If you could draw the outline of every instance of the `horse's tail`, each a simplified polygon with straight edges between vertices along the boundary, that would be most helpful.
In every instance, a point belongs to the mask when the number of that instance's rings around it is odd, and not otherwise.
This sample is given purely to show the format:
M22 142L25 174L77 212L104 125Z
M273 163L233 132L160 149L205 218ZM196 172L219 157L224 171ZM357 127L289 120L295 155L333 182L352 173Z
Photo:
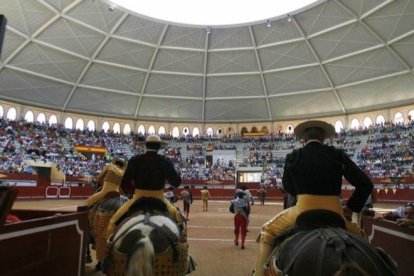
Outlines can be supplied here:
M141 276L153 276L155 273L155 261L154 248L151 241L149 237L145 237L140 240L132 251L134 253L130 254L128 268L125 276L143 275Z

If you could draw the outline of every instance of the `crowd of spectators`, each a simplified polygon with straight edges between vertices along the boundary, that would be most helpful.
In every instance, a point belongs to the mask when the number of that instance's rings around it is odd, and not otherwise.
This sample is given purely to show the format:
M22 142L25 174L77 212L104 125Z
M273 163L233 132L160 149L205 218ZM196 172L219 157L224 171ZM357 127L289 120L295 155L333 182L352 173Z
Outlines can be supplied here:
M145 139L145 135L132 133L128 135L118 134L111 132L67 129L62 125L50 125L46 123L30 123L23 120L11 121L0 119L0 171L8 173L33 173L33 168L27 165L24 160L31 160L55 163L60 170L67 175L74 176L96 176L111 157L121 157L127 159L136 154L141 153L145 150L139 142ZM236 167L260 167L263 171L262 181L270 185L280 185L280 180L283 170L285 153L302 145L292 134L278 132L259 137L236 135L219 137L206 135L174 137L167 135L160 135L171 144L161 152L171 160L184 179L225 180L234 180ZM414 124L412 120L409 124L396 124L390 122L356 130L341 131L330 143L345 150L350 157L373 178L412 175L414 160ZM208 153L216 150L227 151L234 155L234 159L227 162L222 161L212 162L206 161ZM94 154L89 155L75 151L77 145L106 148L107 155Z
M357 155L357 161L360 167L364 169L372 177L379 178L393 176L402 176L413 167L414 141L413 132L402 132L398 131L391 133L381 133L368 137L367 144Z

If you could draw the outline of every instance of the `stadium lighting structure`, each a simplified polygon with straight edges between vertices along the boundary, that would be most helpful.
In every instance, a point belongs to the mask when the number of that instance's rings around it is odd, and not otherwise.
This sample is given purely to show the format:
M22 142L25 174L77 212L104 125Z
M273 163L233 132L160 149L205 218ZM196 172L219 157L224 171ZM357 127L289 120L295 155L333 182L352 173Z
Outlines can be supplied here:
M113 4L110 4L108 8L109 11L113 12L116 8L117 7Z
M199 1L189 0L159 0L143 1L121 0L102 0L110 5L113 4L118 8L123 9L147 18L164 22L173 23L182 25L203 26L226 26L259 23L268 20L273 20L284 17L288 14L294 14L322 2L322 0L291 0L287 1L261 0L250 1L246 0L228 0L224 1L220 0Z
M272 25L270 20L269 18L266 22L266 25L269 29Z

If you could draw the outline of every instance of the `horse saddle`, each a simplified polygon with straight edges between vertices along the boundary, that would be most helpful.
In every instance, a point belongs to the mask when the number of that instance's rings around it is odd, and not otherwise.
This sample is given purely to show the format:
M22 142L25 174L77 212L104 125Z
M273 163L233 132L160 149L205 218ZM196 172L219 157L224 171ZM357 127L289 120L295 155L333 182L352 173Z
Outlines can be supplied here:
M135 202L131 205L125 214L123 214L115 224L119 225L129 217L136 215L139 213L146 213L153 214L155 213L162 214L171 218L169 215L166 204L161 200L156 198L150 197L144 197L140 198Z
M326 210L312 210L303 213L297 218L296 225L288 231L277 238L277 245L269 261L269 275L334 275L344 264L353 263L364 271L369 275L397 275L397 269L395 263L391 258L380 253L364 239L346 230L344 219L339 214Z

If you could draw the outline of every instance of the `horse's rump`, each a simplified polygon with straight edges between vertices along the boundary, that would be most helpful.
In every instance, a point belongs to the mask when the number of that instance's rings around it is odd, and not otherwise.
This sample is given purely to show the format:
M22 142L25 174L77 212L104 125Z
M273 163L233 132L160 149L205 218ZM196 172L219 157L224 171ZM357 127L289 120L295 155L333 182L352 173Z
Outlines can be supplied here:
M397 275L396 265L390 257L379 251L362 238L338 226L334 225L341 222L335 218L333 219L337 221L330 225L327 220L318 228L311 228L316 226L315 221L308 224L300 222L301 227L295 229L284 236L285 240L278 240L278 244L272 254L269 260L269 268L268 275L333 275L345 264L352 263L369 275ZM316 219L315 212L309 214L305 214L306 218Z
M142 201L133 207L134 212L130 209L128 217L123 220L111 238L111 244L108 256L107 271L108 275L184 275L187 270L188 245L186 238L186 228L182 229L177 224L168 214L165 207L160 210L151 210L151 206L155 207L156 199L151 199L148 201Z

